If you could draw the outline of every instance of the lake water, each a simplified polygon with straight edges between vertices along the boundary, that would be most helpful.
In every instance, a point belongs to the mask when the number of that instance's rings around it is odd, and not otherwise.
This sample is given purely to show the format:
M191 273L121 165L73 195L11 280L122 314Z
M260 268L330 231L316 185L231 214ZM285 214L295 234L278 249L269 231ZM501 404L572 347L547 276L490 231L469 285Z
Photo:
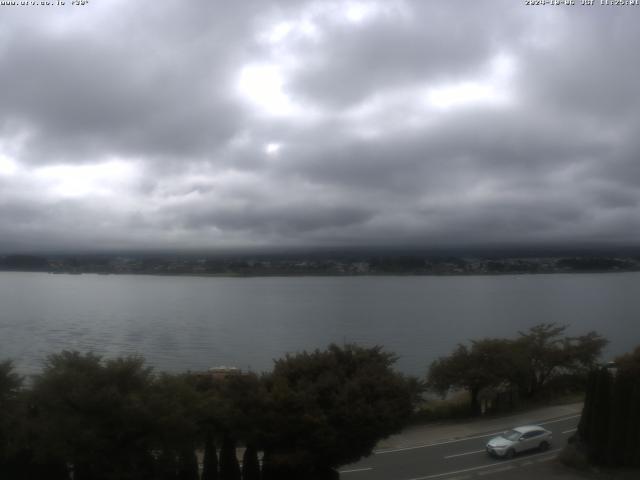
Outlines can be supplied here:
M606 357L622 353L640 344L640 273L430 277L426 276L376 277L286 277L236 278L94 275L63 275L0 272L0 358L12 358L21 373L37 372L46 355L65 349L90 350L106 355L141 354L157 369L174 371L203 369L225 364L260 371L270 370L273 360L288 352L322 348L330 343L354 342L367 346L379 344L399 355L398 370L422 376L433 359L450 352L458 342L485 337L515 337L519 331L541 322L557 322L569 325L569 334L581 334L594 329L610 339Z

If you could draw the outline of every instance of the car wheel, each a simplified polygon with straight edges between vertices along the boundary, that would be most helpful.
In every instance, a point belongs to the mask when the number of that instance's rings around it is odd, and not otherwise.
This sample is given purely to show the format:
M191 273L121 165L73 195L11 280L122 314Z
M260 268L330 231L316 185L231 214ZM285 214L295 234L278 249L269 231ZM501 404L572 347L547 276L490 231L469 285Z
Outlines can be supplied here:
M515 450L511 448L509 449L508 449L505 455L505 458L508 459L512 459L515 455Z
M544 441L539 445L539 449L542 451L545 451L549 449L550 446L548 442Z

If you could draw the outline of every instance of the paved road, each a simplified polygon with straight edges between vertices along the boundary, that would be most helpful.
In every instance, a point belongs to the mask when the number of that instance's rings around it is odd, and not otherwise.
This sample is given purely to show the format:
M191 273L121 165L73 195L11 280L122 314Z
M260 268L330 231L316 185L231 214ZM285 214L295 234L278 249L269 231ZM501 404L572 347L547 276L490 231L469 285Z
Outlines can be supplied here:
M536 463L552 460L566 443L567 439L575 431L580 415L570 415L560 418L537 422L553 432L552 448L544 453L535 451L518 455L512 460L495 459L488 456L484 448L488 439L501 432L488 432L465 438L409 447L376 451L373 455L357 463L344 467L341 471L341 480L457 480L479 478L496 473L512 471Z

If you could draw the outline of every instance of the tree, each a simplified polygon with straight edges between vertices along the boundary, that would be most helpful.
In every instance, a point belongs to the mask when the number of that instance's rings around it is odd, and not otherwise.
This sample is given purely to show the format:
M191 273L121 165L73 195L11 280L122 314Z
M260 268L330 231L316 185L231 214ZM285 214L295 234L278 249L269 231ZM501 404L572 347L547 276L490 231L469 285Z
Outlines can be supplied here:
M256 445L261 437L262 431L261 419L267 406L267 393L264 384L258 376L252 373L232 376L214 381L213 388L208 391L207 413L210 423L220 431L232 435L233 439L242 443ZM212 406L215 410L216 418L211 415Z
M461 344L448 356L439 358L431 364L428 374L428 384L431 389L444 395L452 389L463 389L469 392L471 413L476 415L480 413L479 394L483 389L501 387L511 389L517 386L521 394L526 397L533 397L549 384L551 379L558 379L560 375L568 375L577 376L581 383L585 381L588 372L595 364L607 341L595 332L590 332L585 335L576 337L567 337L563 335L567 327L550 323L535 326L525 333L521 332L517 340L489 338L472 342L469 347Z
M263 384L258 376L252 373L244 373L240 375L233 375L223 378L216 378L204 375L193 375L191 380L200 397L200 403L198 417L199 428L205 441L205 470L202 474L209 478L217 478L217 463L207 468L207 461L218 462L215 456L214 437L216 432L222 432L223 445L220 454L220 479L229 474L235 477L237 462L235 455L235 445L233 455L229 454L229 442L235 443L237 441L244 445L256 445L262 434L261 426L259 422L265 408L265 402L266 392ZM207 452L212 452L207 457Z
M13 371L13 364L9 359L4 361L0 362L0 407L5 407L18 396L23 380L18 374Z
M544 323L535 326L526 332L519 332L520 336L517 342L517 346L528 360L526 368L522 373L520 384L520 393L527 397L533 397L540 392L555 375L562 373L578 374L584 376L596 363L608 341L595 332L590 332L585 335L576 337L569 337L563 336L568 326L560 326L554 323Z
M245 450L243 457L242 472L242 480L260 480L260 467L258 459L257 452L256 448L252 445L248 445Z
M619 417L618 425L612 429L610 438L612 439L611 445L616 445L619 440L621 448L616 449L615 465L624 465L634 467L640 467L640 410L638 406L640 402L640 345L630 353L616 357L615 362L617 369L615 382L617 387L614 397L614 414Z
M263 475L274 478L309 478L316 473L355 461L369 454L380 439L400 430L411 416L419 392L418 383L394 371L392 366L396 359L394 355L382 351L381 347L365 348L354 345L331 345L327 350L291 355L276 361L272 374L265 378L268 401L261 423L264 434L261 443L265 452Z
M229 434L224 436L220 456L220 474L219 476L220 480L241 480L241 473L236 454L236 444Z
M21 435L25 426L22 406L20 400L21 389L23 380L18 374L14 372L12 362L7 360L0 363L0 477L7 477L12 474L18 458L21 452Z
M612 368L600 367L590 373L583 411L578 428L576 444L584 451L590 462L599 465L636 467L640 466L640 413L638 409L640 402L640 346L634 352L618 357Z
M450 356L440 358L432 363L429 370L427 383L430 388L445 396L452 389L462 389L467 390L470 396L470 410L472 415L477 415L481 413L479 395L482 389L499 386L503 384L509 385L517 381L523 360L513 342L505 339L485 339L477 341L472 341L470 347L460 344Z
M168 449L178 456L185 452L193 450L199 434L199 422L201 415L201 396L191 383L189 375L177 375L162 373L150 385L146 408L153 418L152 432L154 449Z
M208 432L205 437L204 450L203 465L202 480L218 480L218 461L214 439L212 433Z
M156 465L156 475L159 480L178 480L178 474L179 466L177 457L175 453L172 449L165 447L160 452Z
M242 445L257 445L257 439L261 438L262 432L259 420L264 410L266 393L261 379L253 373L243 373L219 378L207 375L191 375L187 377L198 395L200 405L196 406L199 435L204 440L205 452L203 479L225 478L228 474L235 478L237 466L238 476L240 471L235 454L235 445L233 455L229 454L229 442L234 443L238 442ZM219 463L215 455L214 443L216 438L223 440ZM221 470L218 475L218 464Z
M198 467L198 462L196 457L195 452L192 448L183 448L183 449L179 457L178 472L178 480L199 480Z
M97 355L66 351L47 358L43 373L35 377L33 388L33 401L37 410L34 420L38 426L38 449L42 455L73 465L76 477L80 480L93 479L143 479L149 477L152 463L151 454L153 425L155 420L149 412L150 397L151 371L140 358L130 357L104 361Z
M616 358L614 362L620 374L622 375L640 379L640 345L634 349L633 352L622 355Z

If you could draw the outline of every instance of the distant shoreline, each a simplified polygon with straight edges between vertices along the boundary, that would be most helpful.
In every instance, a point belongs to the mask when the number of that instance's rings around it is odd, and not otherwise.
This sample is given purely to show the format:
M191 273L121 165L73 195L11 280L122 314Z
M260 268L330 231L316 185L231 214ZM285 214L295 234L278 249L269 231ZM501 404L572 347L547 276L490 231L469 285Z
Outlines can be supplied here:
M231 257L161 256L152 257L140 256L80 256L52 257L29 255L8 255L0 258L0 271L13 271L76 275L81 274L117 274L243 278L254 277L345 277L368 276L451 276L522 275L568 273L611 273L640 271L640 256L617 257L605 256L515 257L433 257L412 255L358 256L333 255L329 256L235 256Z
M253 274L245 273L173 273L151 272L111 272L107 273L95 272L60 272L28 270L0 270L0 273L34 273L70 276L90 275L99 276L139 276L172 277L219 278L312 278L345 278L368 277L477 277L500 276L548 275L609 274L640 273L640 269L635 270L596 270L582 271L508 272L479 272L453 273L413 273L409 272L363 273L257 273Z

